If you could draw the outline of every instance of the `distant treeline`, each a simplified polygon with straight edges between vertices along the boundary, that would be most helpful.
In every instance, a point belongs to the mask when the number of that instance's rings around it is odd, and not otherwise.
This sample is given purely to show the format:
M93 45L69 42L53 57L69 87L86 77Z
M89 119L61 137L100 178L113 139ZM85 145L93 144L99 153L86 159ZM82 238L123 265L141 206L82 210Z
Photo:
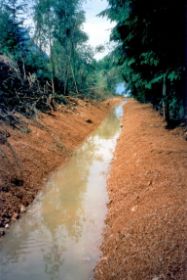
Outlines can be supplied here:
M140 0L108 0L109 8L101 14L107 16L112 20L117 22L113 30L111 38L116 42L116 47L112 55L115 56L115 64L132 93L137 99L143 102L151 102L155 108L161 111L168 123L184 121L187 122L187 42L187 4L185 0Z

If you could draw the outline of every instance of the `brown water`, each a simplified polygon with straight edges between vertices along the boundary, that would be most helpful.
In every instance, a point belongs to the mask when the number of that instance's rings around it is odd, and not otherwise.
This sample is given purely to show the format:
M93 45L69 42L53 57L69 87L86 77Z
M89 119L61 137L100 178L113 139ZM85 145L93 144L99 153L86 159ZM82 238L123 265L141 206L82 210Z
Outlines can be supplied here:
M0 245L0 280L49 280L85 280L92 279L94 267L99 259L101 254L99 247L101 243L105 217L107 212L107 203L108 199L106 187L106 183L107 175L120 131L120 119L123 111L122 106L118 106L113 111L100 126L74 154L72 158L67 165L59 168L50 176L46 183L44 190L37 198L26 214L17 222L13 226Z

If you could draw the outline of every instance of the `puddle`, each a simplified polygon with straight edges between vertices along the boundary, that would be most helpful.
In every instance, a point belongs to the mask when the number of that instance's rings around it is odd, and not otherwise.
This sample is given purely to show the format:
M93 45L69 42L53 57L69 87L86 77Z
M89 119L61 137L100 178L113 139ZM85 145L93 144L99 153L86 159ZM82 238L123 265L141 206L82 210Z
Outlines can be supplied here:
M37 198L26 214L17 222L13 226L0 245L0 280L12 280L16 279L23 280L27 279L32 280L85 280L92 279L93 275L93 271L99 259L101 253L99 249L102 241L102 236L107 209L107 205L108 197L106 187L106 183L107 175L120 131L120 118L123 113L123 106L117 106L109 115L101 125L74 154L69 162L64 166L57 169L49 178L46 184L45 190L39 194Z

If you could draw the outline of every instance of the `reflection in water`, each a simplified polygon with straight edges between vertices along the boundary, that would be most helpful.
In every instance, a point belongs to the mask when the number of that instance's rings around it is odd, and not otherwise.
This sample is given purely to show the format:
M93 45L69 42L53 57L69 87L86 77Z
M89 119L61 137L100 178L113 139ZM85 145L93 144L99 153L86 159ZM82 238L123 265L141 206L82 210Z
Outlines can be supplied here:
M16 223L0 245L0 280L24 279L39 280L86 280L92 278L92 272L100 255L99 247L101 242L102 234L107 208L106 206L107 202L106 179L109 166L120 130L120 119L122 111L122 106L115 109L107 118L97 130L73 156L71 160L65 167L61 167L54 172L48 180L46 188L37 198L26 214Z

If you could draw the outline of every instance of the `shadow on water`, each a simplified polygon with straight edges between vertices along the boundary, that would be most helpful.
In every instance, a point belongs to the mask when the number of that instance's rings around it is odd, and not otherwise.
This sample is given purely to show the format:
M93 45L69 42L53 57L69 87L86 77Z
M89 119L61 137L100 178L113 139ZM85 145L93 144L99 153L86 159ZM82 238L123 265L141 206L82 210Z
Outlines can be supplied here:
M12 227L0 246L0 280L24 279L39 280L45 279L58 280L83 280L92 279L93 270L100 256L100 252L99 247L101 243L105 217L107 212L107 199L106 180L109 166L112 159L117 139L120 132L120 118L123 112L122 106L118 106L109 115L101 125L74 154L72 158L65 167L60 167L51 175L46 184L45 189L37 198L26 214L16 223Z

